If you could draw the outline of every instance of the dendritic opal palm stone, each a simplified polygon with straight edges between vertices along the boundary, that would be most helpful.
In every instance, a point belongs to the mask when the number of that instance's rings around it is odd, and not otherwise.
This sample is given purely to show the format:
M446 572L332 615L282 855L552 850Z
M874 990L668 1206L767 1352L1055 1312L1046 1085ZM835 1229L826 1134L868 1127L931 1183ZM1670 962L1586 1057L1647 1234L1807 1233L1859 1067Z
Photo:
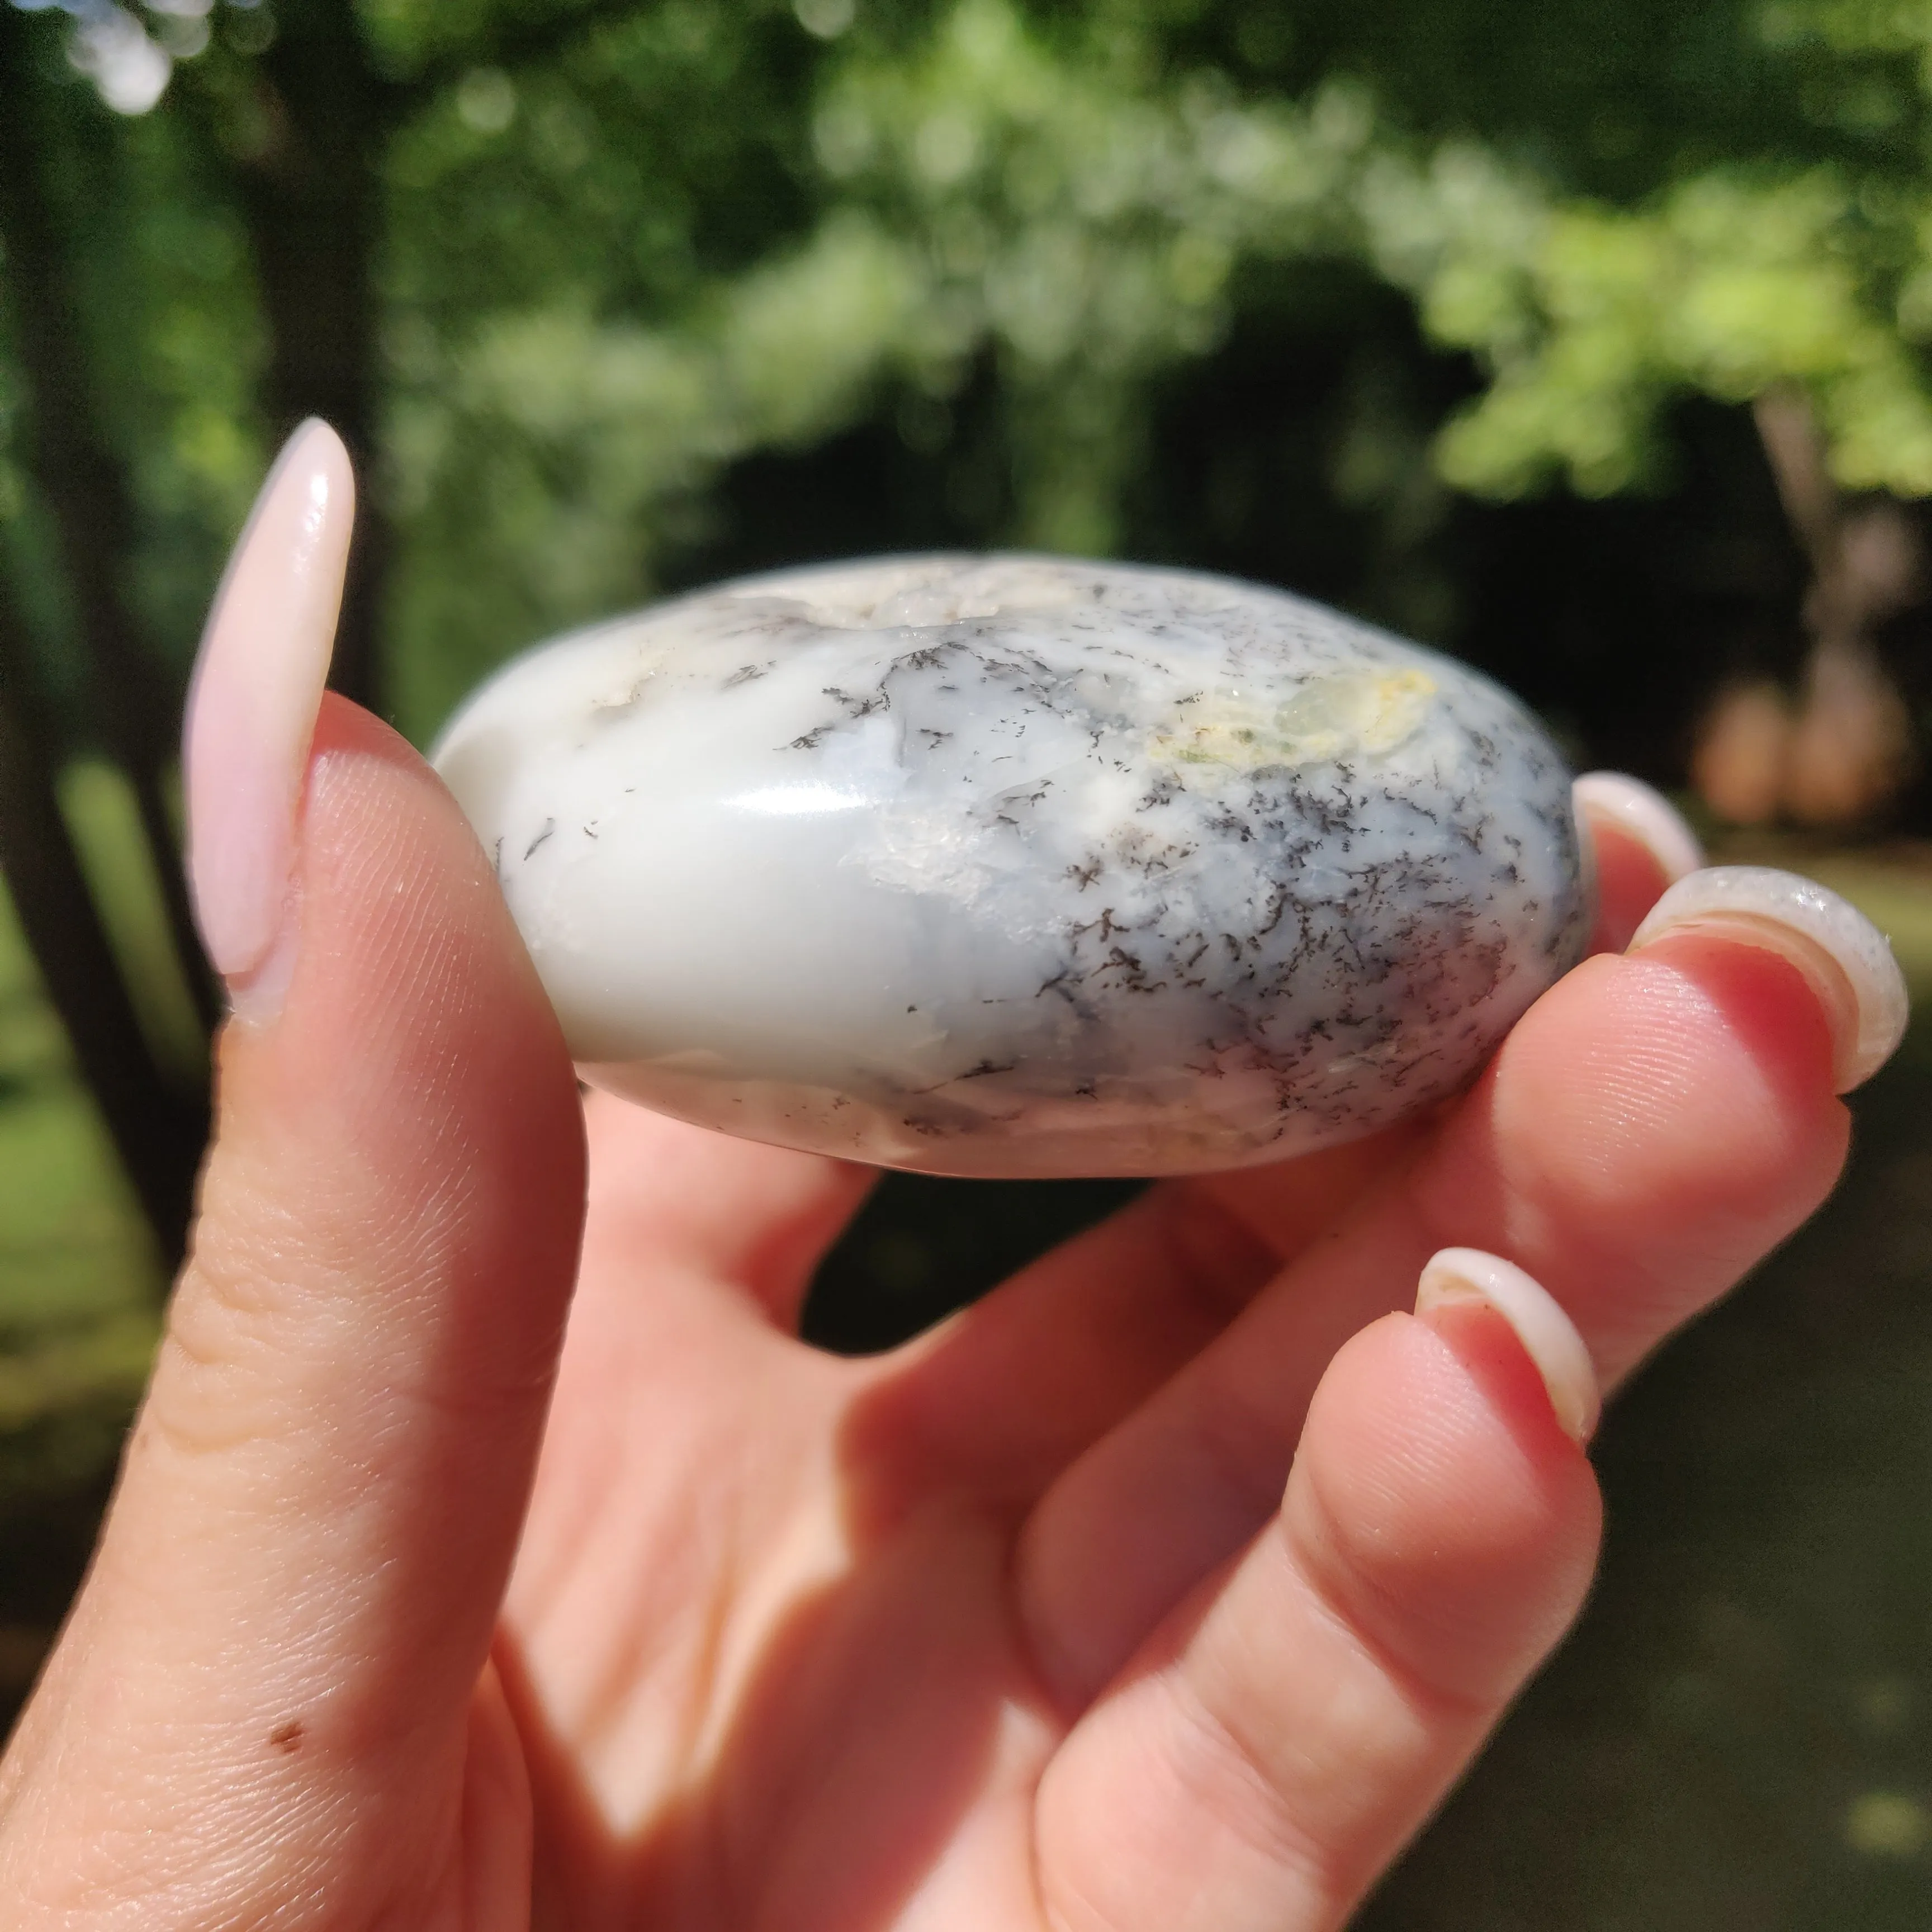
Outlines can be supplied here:
M932 1173L980 1176L1156 1175L1280 1159L1385 1126L1466 1083L1529 1003L1582 955L1590 918L1567 771L1543 733L1510 696L1459 664L1283 593L1203 574L1024 556L888 559L740 580L564 638L514 662L471 698L444 734L435 762L478 832L586 1078L664 1112L754 1138Z

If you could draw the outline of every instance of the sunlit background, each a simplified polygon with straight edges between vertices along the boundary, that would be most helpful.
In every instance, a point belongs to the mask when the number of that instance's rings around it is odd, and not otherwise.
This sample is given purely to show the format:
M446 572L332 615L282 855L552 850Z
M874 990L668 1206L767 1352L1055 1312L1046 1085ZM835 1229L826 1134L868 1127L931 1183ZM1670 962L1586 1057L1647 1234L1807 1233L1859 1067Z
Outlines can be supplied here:
M0 1714L22 1695L80 1570L186 1224L214 1006L179 889L176 735L185 670L220 562L276 442L304 414L326 415L350 439L368 485L337 676L421 742L482 673L546 632L738 569L887 548L1016 545L1224 568L1313 594L1490 668L1540 710L1580 765L1622 764L1679 795L1720 854L1798 865L1847 891L1887 927L1916 985L1932 988L1932 0L0 0ZM1603 1437L1610 1556L1584 1629L1512 1720L1496 1750L1366 1913L1376 1929L1924 1928L1932 1895L1932 1028L1862 1097L1854 1172L1826 1216L1638 1382ZM913 1330L1120 1196L1120 1188L891 1183L827 1264L809 1318L830 1346L876 1347Z

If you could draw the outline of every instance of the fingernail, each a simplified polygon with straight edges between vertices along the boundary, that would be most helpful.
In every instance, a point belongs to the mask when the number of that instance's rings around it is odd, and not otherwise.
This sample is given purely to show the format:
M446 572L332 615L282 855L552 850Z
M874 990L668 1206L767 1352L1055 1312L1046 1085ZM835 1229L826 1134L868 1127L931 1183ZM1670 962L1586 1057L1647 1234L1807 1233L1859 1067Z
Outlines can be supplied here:
M1668 935L1706 932L1777 952L1798 969L1812 986L1824 1010L1834 1040L1834 1090L1843 1094L1862 1084L1890 1058L1904 1036L1910 1013L1906 982L1884 936L1862 914L1829 889L1792 874L1766 867L1707 868L1679 880L1665 892L1640 925L1628 950L1634 952Z
M1600 1415L1600 1395L1594 1364L1582 1338L1560 1304L1532 1276L1507 1260L1473 1248L1453 1247L1438 1251L1424 1267L1419 1280L1414 1312L1423 1317L1438 1307L1459 1304L1485 1304L1508 1322L1541 1376L1559 1426L1579 1444L1588 1442Z
M1689 825L1664 796L1640 781L1619 772L1590 772L1577 778L1572 792L1580 822L1594 822L1614 827L1643 846L1656 861L1667 883L1673 883L1704 865L1702 847Z
M278 1008L292 963L287 928L297 811L337 624L353 516L354 482L347 452L332 428L311 418L290 437L262 490L230 560L202 639L188 696L184 737L189 884L202 938L238 1016L263 1019Z

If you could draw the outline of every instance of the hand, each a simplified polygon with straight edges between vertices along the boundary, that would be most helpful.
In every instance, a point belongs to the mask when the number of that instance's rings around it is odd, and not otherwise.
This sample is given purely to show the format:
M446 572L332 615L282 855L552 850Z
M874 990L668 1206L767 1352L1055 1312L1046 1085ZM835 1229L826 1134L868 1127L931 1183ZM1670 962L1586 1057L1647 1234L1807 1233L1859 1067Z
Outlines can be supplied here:
M190 742L196 889L212 949L235 990L199 1227L93 1570L0 1772L0 1888L10 1928L632 1928L1212 1932L1335 1926L1417 1828L1576 1611L1595 1557L1598 1495L1580 1442L1596 1396L1790 1232L1829 1190L1846 1148L1841 1082L1871 988L1796 927L1682 922L1620 950L1678 862L1640 793L1587 793L1604 882L1604 953L1539 1001L1469 1095L1430 1122L1283 1168L1161 1184L940 1329L880 1359L832 1360L794 1337L806 1284L868 1180L839 1163L724 1139L578 1092L556 1025L473 839L434 776L382 725L319 692L346 542L348 474L332 438L309 430L266 491L205 647ZM1534 1279L1406 1313L1430 1256L1453 1242L1507 1257Z

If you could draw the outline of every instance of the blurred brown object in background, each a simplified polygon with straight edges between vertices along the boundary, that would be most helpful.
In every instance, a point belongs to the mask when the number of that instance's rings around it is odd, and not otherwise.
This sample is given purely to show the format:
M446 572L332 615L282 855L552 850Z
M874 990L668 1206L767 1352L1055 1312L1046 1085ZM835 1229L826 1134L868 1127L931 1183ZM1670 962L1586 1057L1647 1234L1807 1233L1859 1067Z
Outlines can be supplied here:
M1720 819L1742 826L1766 824L1777 816L1783 796L1792 733L1791 706L1782 689L1773 682L1762 680L1732 683L1721 690L1702 722L1690 764L1691 784L1706 806Z
M1802 615L1812 643L1795 718L1780 689L1766 680L1734 685L1719 694L1702 725L1692 766L1693 785L1715 814L1736 824L1762 824L1782 812L1803 824L1820 827L1850 826L1876 817L1910 775L1913 751L1907 707L1870 641L1875 626L1911 603L1922 588L1921 546L1915 529L1898 502L1883 498L1847 511L1826 469L1824 444L1809 400L1798 390L1781 388L1761 395L1753 406L1760 435L1786 513L1813 567Z
M1784 802L1790 816L1804 825L1828 828L1854 824L1874 817L1899 790L1912 766L1910 721L1904 700L1869 644L1860 638L1818 644L1808 667L1806 692L1790 742Z
M1910 722L1905 704L1870 642L1872 628L1910 604L1919 589L1921 561L1917 536L1898 503L1884 499L1839 515L1820 460L1816 472L1835 522L1822 555L1813 547L1816 575L1805 603L1804 619L1816 640L1807 669L1806 688L1791 748L1784 801L1791 815L1807 825L1830 826L1851 824L1873 815L1904 783L1912 762Z

